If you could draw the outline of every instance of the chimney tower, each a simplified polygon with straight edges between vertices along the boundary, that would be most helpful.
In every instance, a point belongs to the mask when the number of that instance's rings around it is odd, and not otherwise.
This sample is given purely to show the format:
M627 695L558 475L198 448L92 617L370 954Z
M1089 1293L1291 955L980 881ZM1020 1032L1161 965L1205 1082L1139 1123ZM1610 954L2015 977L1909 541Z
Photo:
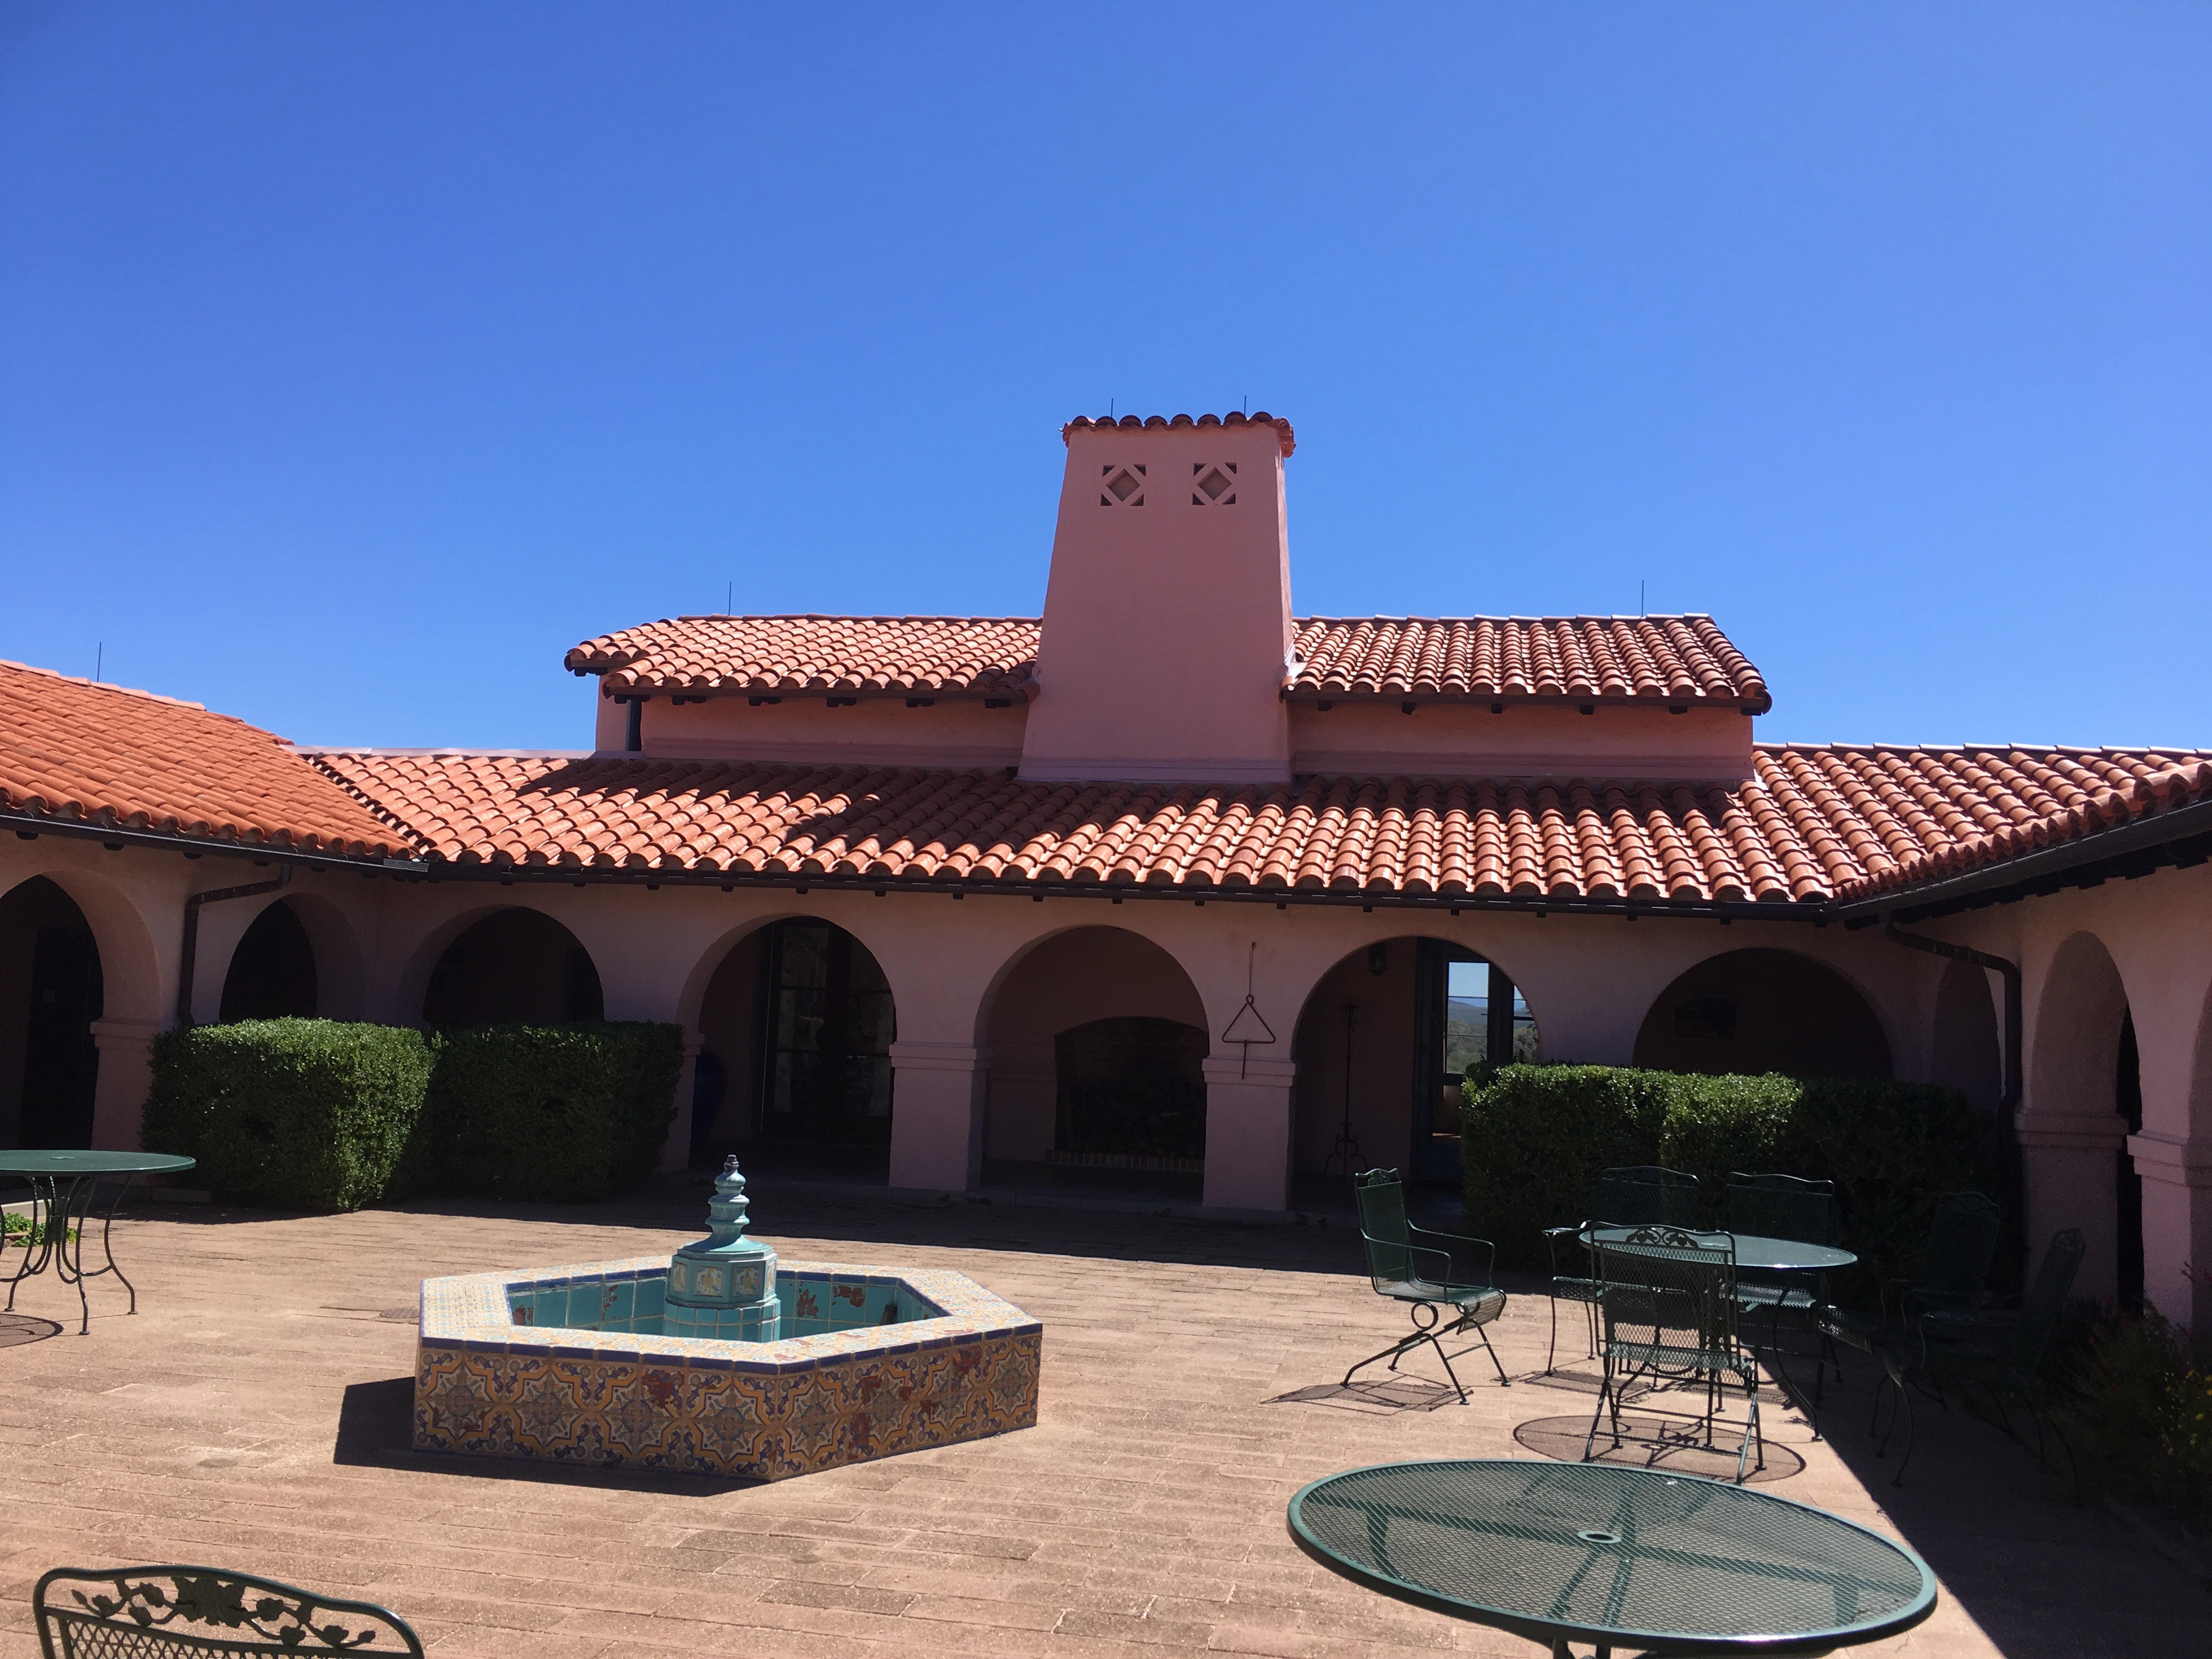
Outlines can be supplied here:
M1290 779L1289 715L1281 694L1292 639L1282 465L1295 446L1290 422L1263 414L1073 421L1062 430L1067 454L1043 617L1035 700L1027 717L1021 775L1036 780L1281 782Z

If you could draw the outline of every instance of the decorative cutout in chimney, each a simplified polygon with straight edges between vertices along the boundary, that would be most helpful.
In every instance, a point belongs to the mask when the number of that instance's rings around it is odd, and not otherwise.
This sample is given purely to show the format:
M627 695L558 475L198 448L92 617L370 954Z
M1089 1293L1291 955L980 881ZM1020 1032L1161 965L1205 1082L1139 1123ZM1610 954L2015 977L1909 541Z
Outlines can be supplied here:
M1101 468L1105 481L1100 499L1101 507L1111 507L1118 504L1136 507L1143 506L1146 469L1144 465L1125 465L1109 464Z
M1200 462L1193 465L1194 483L1192 504L1195 506L1215 505L1235 505L1237 498L1235 492L1237 464L1230 463L1212 465Z

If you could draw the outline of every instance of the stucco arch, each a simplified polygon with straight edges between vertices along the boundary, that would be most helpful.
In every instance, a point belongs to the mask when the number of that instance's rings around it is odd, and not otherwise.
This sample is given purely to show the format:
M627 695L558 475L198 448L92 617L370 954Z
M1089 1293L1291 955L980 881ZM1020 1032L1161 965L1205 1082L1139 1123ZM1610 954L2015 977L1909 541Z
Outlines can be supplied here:
M2136 1179L2124 1156L2126 1126L2118 1111L2118 1078L2124 1028L2130 1004L2122 973L2103 938L2084 929L2063 939L2049 959L2034 1005L2023 1109L2019 1120L2026 1215L2025 1243L2032 1259L2057 1229L2078 1227L2088 1247L2075 1287L2078 1294L2112 1296L2120 1290L2122 1184ZM2139 1261L2139 1208L2128 1260ZM2131 1191L2129 1208L2139 1207L2141 1199Z
M201 1023L216 1019L241 945L257 922L278 904L287 905L305 932L314 957L317 1017L341 1020L359 1020L368 1017L368 975L366 951L355 919L328 896L295 885L274 893L204 908L201 914L198 959L194 978L194 1018Z
M1764 944L1705 955L1678 974L1655 996L1638 1030L1632 1062L1639 1066L1676 1071L1887 1078L1894 1074L1895 1037L1882 1018L1878 1000L1838 964L1802 951Z
M61 889L82 912L97 945L103 985L103 1022L130 1021L157 1026L167 1021L173 969L165 969L155 944L156 927L131 894L121 886L79 866L58 860L22 871L9 889L42 876Z
M466 934L480 924L506 911L527 910L544 918L568 933L591 959L604 995L606 985L601 952L595 949L586 928L577 926L575 919L542 906L511 900L475 905L447 915L426 930L408 955L398 979L396 1014L403 1023L423 1024L425 1002L435 969L448 951Z
M896 1130L896 1111L890 1060L883 1047L895 1040L900 1012L898 987L869 939L830 906L770 908L719 931L676 994L679 1017L696 1060L684 1123L693 1154L765 1139L819 1145L832 1140L866 1149ZM771 1111L775 1040L762 1022L777 994L763 973L775 958L765 934L793 926L828 930L817 962L824 972L815 1053L835 1054L840 1084L826 1087L818 1080L785 1099L787 1116ZM864 1085L881 1109L851 1117L839 1105L851 1085Z
M888 928L872 924L866 913L793 903L750 915L718 932L699 950L678 990L674 1017L689 1035L700 1030L701 1012L710 986L732 952L763 929L782 921L801 920L823 922L848 933L866 948L890 980L895 1001L904 1004L906 989L901 977L911 971L910 964L899 959Z
M1306 1015L1317 989L1342 966L1376 945L1403 939L1432 938L1471 951L1501 969L1513 981L1540 1029L1545 1014L1522 977L1522 969L1538 973L1538 951L1527 940L1514 938L1477 918L1453 918L1434 912L1378 910L1374 912L1340 913L1346 923L1317 938L1301 929L1291 936L1272 963L1263 945L1261 975L1279 1006L1292 1009L1291 1029Z
M2028 1114L2105 1116L2113 1112L2115 1078L2122 1024L2130 1003L2121 971L2101 939L2085 930L2067 937L2052 955L2037 1004L2034 1041L2029 1054Z
M976 1012L977 1046L987 1057L986 1153L993 1158L1028 1164L1079 1149L1060 1147L1059 1111L1066 1079L1059 1075L1063 1041L1073 1032L1109 1022L1132 1022L1197 1034L1180 1039L1189 1070L1180 1084L1193 1098L1202 1103L1206 1085L1198 1064L1212 1048L1209 1011L1195 980L1171 949L1146 932L1100 919L1041 930L1006 958L988 982Z

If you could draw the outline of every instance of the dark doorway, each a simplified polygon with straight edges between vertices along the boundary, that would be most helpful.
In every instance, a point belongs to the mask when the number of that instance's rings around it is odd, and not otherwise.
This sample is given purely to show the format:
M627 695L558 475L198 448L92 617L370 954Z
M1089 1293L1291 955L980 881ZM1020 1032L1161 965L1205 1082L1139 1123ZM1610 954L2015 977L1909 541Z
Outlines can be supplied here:
M1699 963L1679 977L1656 1000L1639 1029L1632 1060L1640 1067L1695 1073L1882 1079L1892 1076L1891 1054L1879 1021L1861 994L1838 973L1814 959L1782 950L1754 948L1725 953Z
M96 942L81 911L58 884L36 877L0 897L0 1144L23 1147L82 1148L90 1145L99 1056L90 1026L103 1012L103 982Z
M1524 1000L1504 970L1467 948L1434 939L1419 939L1416 944L1415 1018L1416 1074L1412 1144L1413 1174L1425 1178L1456 1180L1461 1176L1460 1146L1466 1075L1483 1065L1534 1060L1538 1055L1536 1028Z
M225 981L219 1014L222 1023L292 1017L312 1018L317 1011L316 964L313 948L304 927L289 902L281 899L264 908L240 938Z
M1206 1089L1201 1066L1209 1047L1206 1031L1172 1020L1146 1016L1099 1019L1060 1032L1054 1038L1056 1099L1055 1152L1083 1159L1133 1167L1202 1170L1205 1150Z
M826 922L792 919L763 930L760 981L763 994L761 1086L763 1136L775 1140L837 1145L888 1145L891 1127L893 1071L889 1052L896 1033L891 988L872 954L851 934Z
M600 981L587 951L565 927L540 912L518 907L496 912L471 926L447 947L433 970L423 1003L423 1021L433 1025L471 1025L493 1024L552 1024L601 1019L604 1006Z
M2124 1142L2115 1155L2115 1204L2117 1297L2122 1306L2133 1309L2142 1306L2145 1285L2145 1260L2142 1224L2143 1182L2132 1154ZM2143 1122L2139 1051L2131 1012L2123 1018L2115 1078L2116 1108L2130 1135L2141 1133Z

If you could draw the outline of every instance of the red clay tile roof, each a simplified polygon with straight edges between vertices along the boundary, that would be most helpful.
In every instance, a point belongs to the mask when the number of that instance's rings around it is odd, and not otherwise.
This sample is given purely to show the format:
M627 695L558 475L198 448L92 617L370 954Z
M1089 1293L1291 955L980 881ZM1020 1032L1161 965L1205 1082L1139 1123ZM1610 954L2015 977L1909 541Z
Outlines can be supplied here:
M1298 622L1294 652L1300 665L1288 690L1299 698L1455 696L1472 699L1723 703L1765 713L1772 702L1764 680L1707 615L1674 617L1536 618L1310 618Z
M1297 669L1285 690L1297 700L1354 699L1722 704L1765 712L1772 702L1762 678L1707 616L1636 618L1309 618L1295 622ZM608 691L1013 697L1036 673L1041 623L1026 618L709 616L665 619L587 640L566 654L571 672L600 674Z
M572 672L602 674L605 689L762 694L813 691L847 694L1014 696L1034 674L1040 624L1034 619L1011 618L808 617L684 617L644 624L586 641L568 653L564 663Z
M1735 785L1323 778L1283 787L1024 783L1009 774L688 762L328 753L315 757L332 775L414 830L430 855L450 862L985 884L1137 884L1200 894L1234 888L1391 896L1821 902L1888 890L2212 795L2212 754L2147 751L1829 750L1795 745L1759 749L1754 781Z
M40 818L263 846L287 847L378 858L410 854L404 837L267 732L198 705L0 661L0 810Z
M1838 896L1853 899L1894 891L2063 844L2162 811L2212 799L2212 750L1967 746L1949 748L1762 744L1756 757L1762 787L1838 828L1844 857L1861 868Z
M1262 412L1247 415L1238 411L1218 416L1209 414L1194 417L1183 413L1172 416L1077 417L1062 426L1063 442L1073 429L1083 428L1205 428L1216 426L1231 428L1250 425L1270 425L1277 428L1282 457L1287 458L1294 453L1295 437L1290 421Z

